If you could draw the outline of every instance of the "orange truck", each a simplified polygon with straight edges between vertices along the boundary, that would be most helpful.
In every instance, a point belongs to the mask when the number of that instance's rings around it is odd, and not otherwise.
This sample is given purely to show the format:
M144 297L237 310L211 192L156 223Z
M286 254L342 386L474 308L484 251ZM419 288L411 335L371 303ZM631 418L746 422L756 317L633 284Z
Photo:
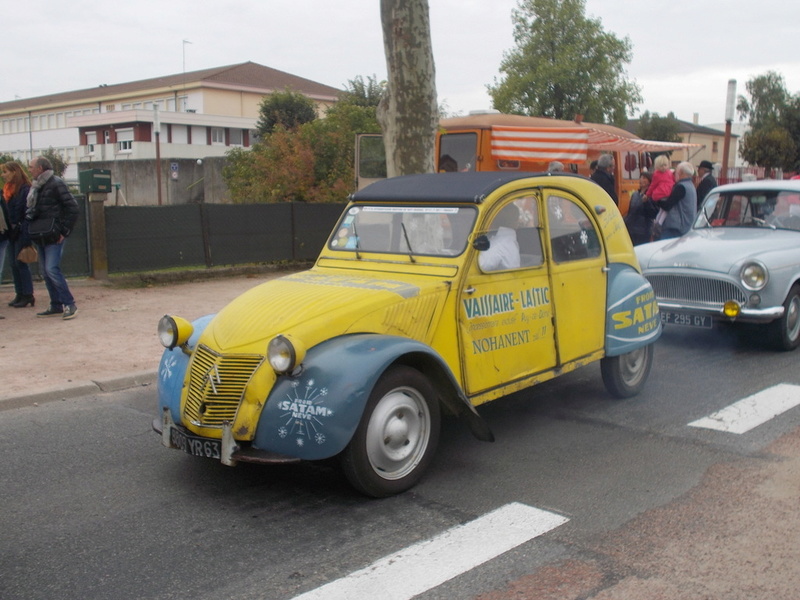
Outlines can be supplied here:
M436 168L438 172L457 171L501 171L546 172L551 161L561 161L567 171L589 176L591 163L605 153L613 153L615 160L615 178L620 211L626 215L632 193L638 188L641 171L652 166L650 153L672 151L685 148L691 144L673 143L644 140L625 130L611 125L488 112L471 114L467 116L442 119L436 137ZM370 183L385 176L381 135L359 136L357 155L357 189L361 189Z

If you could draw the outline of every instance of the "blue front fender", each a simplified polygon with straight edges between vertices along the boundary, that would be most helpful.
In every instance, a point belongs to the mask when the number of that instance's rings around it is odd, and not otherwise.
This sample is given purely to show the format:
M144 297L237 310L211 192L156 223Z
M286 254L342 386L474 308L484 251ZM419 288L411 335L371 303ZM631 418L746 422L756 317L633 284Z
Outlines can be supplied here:
M609 269L607 305L605 351L607 356L619 356L656 341L661 333L661 323L659 310L653 289L645 277L629 265L621 264L610 264Z
M444 365L440 356L428 346L407 338L373 334L354 334L328 340L309 350L303 363L302 372L296 376L282 376L278 378L262 411L253 443L254 448L308 460L317 460L334 456L343 450L350 441L358 425L371 392L382 373L401 356L424 353Z
M169 407L173 422L181 424L180 411L181 393L190 359L190 355L183 352L181 348L175 348L171 350L165 348L161 358L158 370L157 389L159 404L159 416L165 408ZM200 335L215 315L207 315L192 322L193 332L187 343L189 347L194 348L198 342Z

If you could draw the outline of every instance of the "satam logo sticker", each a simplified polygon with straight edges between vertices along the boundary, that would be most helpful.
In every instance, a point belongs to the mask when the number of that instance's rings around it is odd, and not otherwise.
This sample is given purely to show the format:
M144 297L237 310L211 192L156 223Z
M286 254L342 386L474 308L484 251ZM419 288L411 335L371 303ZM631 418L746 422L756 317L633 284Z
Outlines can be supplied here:
M324 420L332 416L334 412L323 404L327 394L327 388L316 388L314 379L310 379L304 383L297 381L291 382L293 395L287 395L287 399L278 403L279 410L284 411L279 417L286 420L278 429L279 438L295 437L295 442L300 448L310 441L320 445L324 444L327 440L324 430L325 425Z

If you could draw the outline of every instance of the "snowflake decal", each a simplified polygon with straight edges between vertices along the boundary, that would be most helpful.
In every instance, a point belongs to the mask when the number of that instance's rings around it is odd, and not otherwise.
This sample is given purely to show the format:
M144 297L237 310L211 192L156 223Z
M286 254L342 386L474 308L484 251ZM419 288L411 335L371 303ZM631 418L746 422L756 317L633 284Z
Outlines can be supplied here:
M173 369L177 364L177 360L174 356L170 355L165 360L160 374L163 381L171 378L173 374Z
M305 444L305 442L304 438L298 437L296 440L296 442L297 446L302 448Z
M280 427L278 430L278 436L282 438L286 438L288 435L288 429L285 427Z
M588 245L588 234L586 230L582 230L580 234L580 238L582 246L583 245Z
M318 445L323 445L326 440L326 438L324 434L320 433L316 433L315 438L315 440Z

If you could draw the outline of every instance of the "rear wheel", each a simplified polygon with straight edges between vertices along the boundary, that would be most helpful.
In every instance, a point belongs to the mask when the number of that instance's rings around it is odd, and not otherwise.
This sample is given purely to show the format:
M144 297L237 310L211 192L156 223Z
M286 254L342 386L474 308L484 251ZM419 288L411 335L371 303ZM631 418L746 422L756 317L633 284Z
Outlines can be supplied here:
M652 343L620 356L606 357L601 360L601 372L604 383L608 391L614 396L621 399L627 398L637 395L641 390L646 382L652 365L654 352Z
M779 349L789 351L796 349L800 343L800 285L796 284L791 289L783 304L784 310L782 317L769 325L774 342Z
M395 366L382 375L371 394L361 420L351 441L341 456L342 468L348 480L359 491L372 497L384 497L400 493L412 487L417 483L432 460L439 438L441 417L439 405L433 388L425 376L415 369L404 366Z

